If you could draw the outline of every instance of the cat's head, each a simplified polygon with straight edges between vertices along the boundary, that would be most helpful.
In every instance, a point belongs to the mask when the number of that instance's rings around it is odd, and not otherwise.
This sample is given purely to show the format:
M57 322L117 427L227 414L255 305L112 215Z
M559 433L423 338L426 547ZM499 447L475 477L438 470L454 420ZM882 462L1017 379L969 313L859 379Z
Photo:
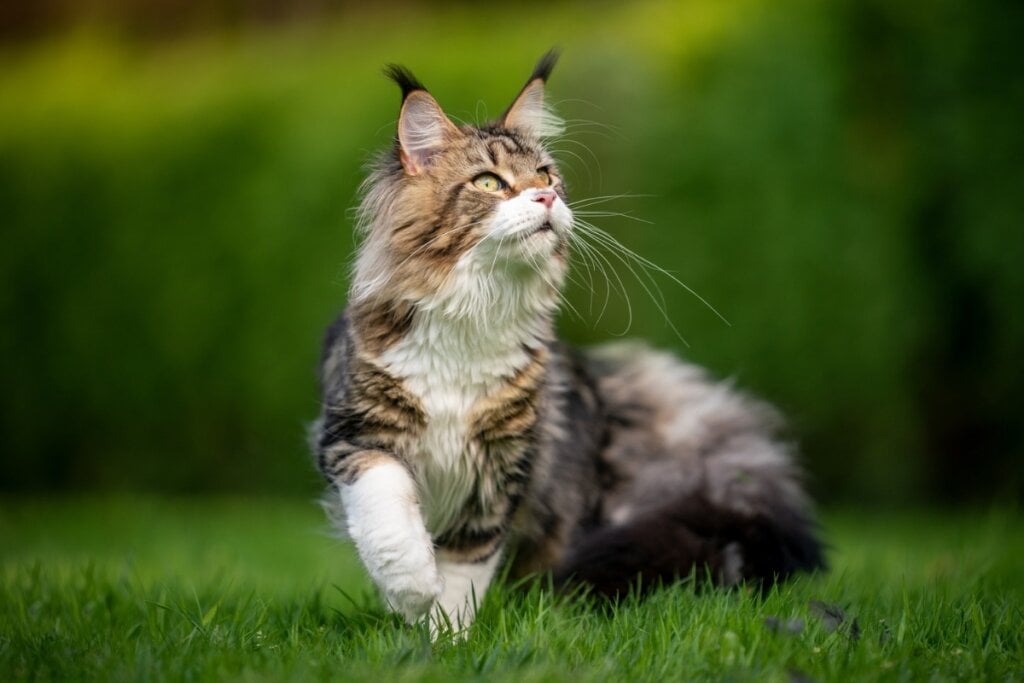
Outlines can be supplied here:
M543 141L562 132L562 123L545 104L545 84L557 58L553 51L542 58L517 97L498 120L482 126L454 124L423 85L406 68L391 66L387 74L401 87L402 95L395 146L382 157L366 183L359 224L365 235L357 261L353 287L354 301L378 298L399 299L416 304L452 307L495 304L504 295L555 296L565 273L568 241L573 222L561 174Z

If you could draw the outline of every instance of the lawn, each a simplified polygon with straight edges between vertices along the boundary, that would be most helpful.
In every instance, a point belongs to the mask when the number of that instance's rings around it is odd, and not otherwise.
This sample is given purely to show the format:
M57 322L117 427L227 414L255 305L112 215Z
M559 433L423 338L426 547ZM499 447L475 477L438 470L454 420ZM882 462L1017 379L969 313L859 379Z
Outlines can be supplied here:
M750 590L696 591L688 584L663 589L644 602L623 604L611 612L556 598L540 588L505 587L488 595L475 628L465 642L431 644L424 630L405 627L381 609L351 550L330 537L313 501L240 498L180 498L119 497L108 499L0 500L0 680L410 680L571 680L575 681L715 679L762 680L1021 680L1024 672L1024 516L1009 509L960 513L826 511L824 518L833 569L823 575L801 578L763 596Z

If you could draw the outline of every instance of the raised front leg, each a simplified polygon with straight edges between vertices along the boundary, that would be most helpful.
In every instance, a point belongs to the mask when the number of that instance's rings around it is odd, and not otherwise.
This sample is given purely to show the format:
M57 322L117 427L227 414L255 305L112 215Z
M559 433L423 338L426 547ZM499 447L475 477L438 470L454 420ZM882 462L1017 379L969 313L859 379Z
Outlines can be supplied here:
M463 631L469 627L475 617L476 608L482 601L500 560L500 552L495 552L485 559L473 562L455 559L443 550L439 552L438 567L444 582L444 588L431 615L431 629L433 634L449 627L456 632Z
M336 480L345 514L347 530L369 575L382 592L389 606L404 616L409 623L415 623L428 613L437 598L441 595L444 584L435 561L433 544L424 524L413 480L406 468L393 457L381 451L363 451L347 456L344 471Z

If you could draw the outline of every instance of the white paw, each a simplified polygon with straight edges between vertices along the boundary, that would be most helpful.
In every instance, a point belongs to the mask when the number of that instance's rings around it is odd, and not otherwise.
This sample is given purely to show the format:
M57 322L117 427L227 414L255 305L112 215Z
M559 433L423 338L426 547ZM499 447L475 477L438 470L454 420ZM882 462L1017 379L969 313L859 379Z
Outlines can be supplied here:
M428 613L444 589L444 581L438 571L431 555L428 562L411 563L406 567L393 567L392 571L382 572L380 586L391 609L403 615L408 623L415 623Z

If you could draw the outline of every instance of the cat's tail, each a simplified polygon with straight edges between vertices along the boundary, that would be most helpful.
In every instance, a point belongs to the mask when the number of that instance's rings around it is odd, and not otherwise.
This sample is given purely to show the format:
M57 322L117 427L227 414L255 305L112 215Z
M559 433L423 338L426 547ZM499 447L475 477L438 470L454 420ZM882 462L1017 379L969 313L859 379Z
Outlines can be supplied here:
M634 591L643 591L693 575L699 581L707 578L720 586L749 581L764 587L800 571L811 571L825 567L824 551L814 521L801 513L786 509L746 514L714 504L702 497L697 496L674 502L624 523L595 529L574 546L554 575L556 585L569 588L581 586L594 595L615 599Z

